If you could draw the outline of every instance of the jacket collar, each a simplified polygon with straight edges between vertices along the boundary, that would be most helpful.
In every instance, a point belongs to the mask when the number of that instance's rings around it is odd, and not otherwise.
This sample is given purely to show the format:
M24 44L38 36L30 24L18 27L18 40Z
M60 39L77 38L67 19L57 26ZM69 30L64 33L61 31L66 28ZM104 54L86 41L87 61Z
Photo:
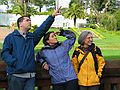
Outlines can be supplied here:
M86 49L80 45L78 48L78 50L80 50L83 54L86 50L87 51L93 52L95 49L95 44L93 42L92 45L91 45Z
M16 36L21 36L20 32L18 30L14 30L13 34ZM28 32L26 33L26 37L31 37L32 38L33 37L32 33Z
M56 44L51 46L49 45L44 46L42 49L54 49L61 45L63 43L57 42Z

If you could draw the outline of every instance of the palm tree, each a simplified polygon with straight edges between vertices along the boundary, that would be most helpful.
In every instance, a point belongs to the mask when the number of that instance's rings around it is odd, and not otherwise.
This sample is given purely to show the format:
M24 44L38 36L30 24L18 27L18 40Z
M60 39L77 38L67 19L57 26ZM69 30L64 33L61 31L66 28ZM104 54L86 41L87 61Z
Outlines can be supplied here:
M76 19L78 18L83 19L81 18L85 18L84 6L83 5L78 3L79 4L73 3L72 3L70 7L71 8L66 9L68 10L63 13L63 14L65 18L72 18L74 21L74 26L76 26Z

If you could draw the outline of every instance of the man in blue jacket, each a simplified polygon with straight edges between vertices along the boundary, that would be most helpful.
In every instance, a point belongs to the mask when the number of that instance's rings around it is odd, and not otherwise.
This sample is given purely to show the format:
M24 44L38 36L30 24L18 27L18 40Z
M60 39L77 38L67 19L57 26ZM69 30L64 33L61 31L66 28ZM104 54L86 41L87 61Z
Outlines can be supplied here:
M52 24L54 21L54 17L60 14L59 12L59 8L58 10L55 10L54 13L47 18L46 21L44 21L42 25L36 29L33 33L28 32L31 28L31 21L30 17L26 16L21 16L23 17L18 18L17 22L18 28L20 30L16 30L12 32L12 33L7 36L6 37L3 44L3 47L1 55L3 60L7 63L8 82L9 86L8 90L34 90L35 74L35 66L34 51L34 47L38 44L40 40L49 29Z
M63 36L67 38L65 41L61 42L58 41L56 37L56 34L57 36L58 32L50 32L46 33L43 39L43 42L45 46L38 52L36 56L36 60L40 61L43 68L50 71L49 72L49 73L51 77L51 82L53 86L53 90L77 90L77 77L74 70L72 63L69 56L69 52L74 44L76 39L76 37L74 33L72 31L68 30L61 30L60 34L58 35Z

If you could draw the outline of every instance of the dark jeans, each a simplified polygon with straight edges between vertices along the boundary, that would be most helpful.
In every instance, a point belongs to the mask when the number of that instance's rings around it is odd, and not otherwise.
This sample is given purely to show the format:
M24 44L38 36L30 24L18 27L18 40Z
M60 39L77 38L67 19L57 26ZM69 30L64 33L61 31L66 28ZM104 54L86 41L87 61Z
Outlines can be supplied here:
M53 90L77 90L78 83L77 85L78 81L76 79L74 80L68 81L64 83L57 84L53 84Z
M94 85L96 86L81 86L80 85L79 90L99 90L99 85Z
M8 83L9 87L8 90L34 90L34 86L35 78L34 77L32 78L24 78L16 77L12 75L9 75L8 78Z

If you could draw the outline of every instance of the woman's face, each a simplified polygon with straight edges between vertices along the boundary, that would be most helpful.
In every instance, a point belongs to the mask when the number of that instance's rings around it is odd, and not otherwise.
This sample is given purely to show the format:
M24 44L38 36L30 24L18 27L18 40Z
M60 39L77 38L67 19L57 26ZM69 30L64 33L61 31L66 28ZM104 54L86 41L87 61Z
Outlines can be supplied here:
M85 39L84 41L84 45L88 46L92 44L93 40L93 34L91 33L89 33Z
M54 32L49 35L49 40L47 40L47 43L49 43L49 45L53 45L58 42L58 41L56 37L56 32L55 34Z

